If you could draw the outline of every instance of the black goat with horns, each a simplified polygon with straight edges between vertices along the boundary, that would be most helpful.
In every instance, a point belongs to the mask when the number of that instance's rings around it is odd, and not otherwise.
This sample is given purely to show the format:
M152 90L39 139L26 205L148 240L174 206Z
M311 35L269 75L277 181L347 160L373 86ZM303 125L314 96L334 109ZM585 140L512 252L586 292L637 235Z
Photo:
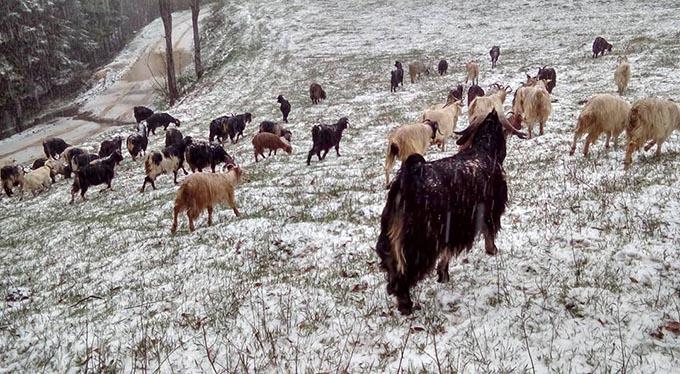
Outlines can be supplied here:
M412 155L406 159L390 189L381 219L381 231L376 248L382 270L387 272L387 293L397 297L399 311L403 314L410 314L414 308L410 296L410 289L433 269L438 259L438 282L448 282L448 266L450 258L470 249L479 233L484 234L486 252L494 255L497 251L494 240L501 227L500 220L507 204L507 187L502 164L506 155L506 134L513 134L525 139L526 134L519 132L493 110L486 118L481 118L458 134L463 136L456 142L461 146L460 152L454 156L428 162L419 154Z

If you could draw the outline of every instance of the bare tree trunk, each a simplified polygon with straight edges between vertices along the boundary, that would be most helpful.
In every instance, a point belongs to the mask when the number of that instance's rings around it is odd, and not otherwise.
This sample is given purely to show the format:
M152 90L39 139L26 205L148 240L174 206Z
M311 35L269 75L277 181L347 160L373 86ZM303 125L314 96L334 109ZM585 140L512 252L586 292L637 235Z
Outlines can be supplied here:
M171 10L167 0L159 0L160 11L165 31L166 47L166 64L169 101L170 106L174 105L175 102L179 96L177 88L177 85L174 67L174 61L172 39L172 25Z
M200 10L200 0L191 0L192 22L193 28L194 50L194 57L195 69L197 78L201 78L203 74L203 68L201 59L200 44L199 32L198 25L198 18Z

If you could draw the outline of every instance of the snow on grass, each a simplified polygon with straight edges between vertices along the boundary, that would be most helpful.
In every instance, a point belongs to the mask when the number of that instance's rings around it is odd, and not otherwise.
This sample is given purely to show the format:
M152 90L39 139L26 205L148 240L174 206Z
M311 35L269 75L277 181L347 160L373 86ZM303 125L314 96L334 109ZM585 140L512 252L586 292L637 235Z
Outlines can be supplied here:
M175 237L169 235L175 187L169 175L157 178L158 191L137 192L143 181L143 166L126 158L117 169L113 192L88 191L89 201L68 206L70 183L61 182L37 198L1 200L0 276L7 300L0 309L0 361L7 372L98 370L102 371L223 372L265 371L436 372L672 372L679 365L679 336L658 327L680 319L680 211L678 174L680 147L677 134L671 137L659 159L640 151L629 171L622 171L623 150L596 143L589 158L567 156L580 100L599 92L614 92L613 74L616 52L630 44L633 75L627 100L653 95L677 98L676 51L680 48L675 17L679 5L670 1L643 4L633 1L578 4L555 2L435 4L423 1L396 6L389 2L254 2L225 6L223 23L208 18L205 51L210 70L171 113L182 120L182 133L205 139L211 118L231 112L252 111L256 122L248 126L245 140L226 148L243 167L247 180L236 192L243 216L237 219L227 207L217 208L212 228L202 215L193 234L188 232L185 216ZM505 164L510 190L510 202L497 243L502 252L493 258L486 255L479 242L470 254L451 263L451 283L436 284L434 274L413 290L422 309L409 318L398 315L373 251L386 194L382 184L386 136L393 127L418 119L425 107L444 100L446 93L464 78L463 63L472 56L482 63L482 86L498 81L515 86L546 63L557 69L556 101L544 135L530 140L509 139ZM249 141L261 120L281 118L274 98L283 93L292 103L293 155L281 154L256 164ZM442 56L450 60L449 76L429 77L395 94L389 93L389 72L394 61L426 60L433 67ZM337 157L332 150L324 161L304 165L314 123L333 123L343 115L351 118ZM590 42L600 34L614 44L614 55L590 59ZM314 80L325 87L329 99L314 107L309 103L308 86ZM487 52L494 43L502 46L498 68L491 70ZM132 132L118 127L86 143L93 146L107 136ZM163 135L155 136L149 149L161 148ZM428 159L449 156L432 149Z

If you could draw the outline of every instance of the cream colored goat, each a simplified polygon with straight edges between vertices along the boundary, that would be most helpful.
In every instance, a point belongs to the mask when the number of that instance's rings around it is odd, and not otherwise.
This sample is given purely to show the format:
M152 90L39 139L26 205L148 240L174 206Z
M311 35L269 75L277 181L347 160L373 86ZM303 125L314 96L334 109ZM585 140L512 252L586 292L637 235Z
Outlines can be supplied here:
M422 117L422 122L429 121L434 122L438 124L438 130L435 139L435 143L440 147L441 151L446 151L446 141L450 138L452 138L457 125L459 115L460 115L463 105L462 101L457 99L450 94L445 105L438 104L425 111Z
M43 190L48 190L52 182L51 171L50 167L46 162L46 165L39 168L31 171L23 176L23 180L21 183L21 199L23 199L24 191L28 190L35 196Z
M470 124L481 118L481 119L485 118L494 108L497 113L504 113L503 106L508 93L512 92L511 86L502 86L496 82L492 87L491 94L487 96L480 96L474 99L470 105L468 111L468 118ZM498 117L503 121L502 116Z
M385 166L386 187L390 184L389 176L396 158L403 162L409 156L413 154L418 154L425 155L430 144L433 142L438 131L438 124L427 120L422 123L404 125L396 129L389 135Z
M467 84L469 79L473 84L478 84L478 78L480 69L479 65L474 59L470 61L465 64L467 74L465 82Z
M631 106L628 102L618 96L607 94L600 94L590 98L578 118L573 141L571 146L570 155L575 154L576 144L584 134L588 134L585 143L583 152L585 157L588 157L589 149L590 145L594 143L602 133L606 133L606 141L605 148L609 148L609 143L612 136L614 139L614 145L618 146L618 137L626 128L628 124Z
M521 115L523 123L527 126L529 138L532 138L532 128L535 123L539 123L540 127L539 135L544 135L544 126L552 110L550 96L546 88L547 80L537 80L535 84L531 85L526 85L517 89L512 109L514 113Z
M618 58L618 65L615 71L614 78L615 82L617 86L619 95L623 95L629 83L631 74L631 70L630 65L628 62L627 57L623 56Z
M628 168L632 161L632 153L644 145L648 141L652 140L644 149L649 150L655 143L657 147L656 152L657 158L661 153L661 146L674 130L680 129L680 104L668 100L652 98L637 100L631 107L628 127L626 128L627 142L626 154L624 160L624 168Z

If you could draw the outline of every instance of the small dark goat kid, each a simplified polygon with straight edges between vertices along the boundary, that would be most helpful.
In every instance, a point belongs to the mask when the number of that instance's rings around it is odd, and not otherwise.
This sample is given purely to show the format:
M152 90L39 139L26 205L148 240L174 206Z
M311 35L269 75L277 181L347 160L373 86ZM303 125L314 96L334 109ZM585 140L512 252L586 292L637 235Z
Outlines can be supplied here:
M454 98L457 100L462 101L463 93L463 91L464 89L462 84L458 84L455 89L450 91L449 96Z
M597 55L603 56L605 52L606 51L611 52L612 46L613 48L612 44L608 43L603 37L598 36L595 39L592 46L593 58L595 58L599 56Z
M126 145L129 152L134 162L136 160L137 156L143 153L145 154L148 144L148 132L146 124L142 122L138 124L138 130L136 134L129 135L126 141Z
M186 175L188 174L183 165L186 148L192 143L192 137L186 136L182 142L166 147L161 151L154 151L149 153L145 158L144 163L146 175L142 186L139 192L144 192L146 184L150 183L154 190L156 189L155 184L155 180L159 175L171 172L174 174L174 183L177 184L177 178L178 170L182 169Z
M399 85L398 71L397 70L393 70L391 71L390 86L390 91L392 92L396 92Z
M310 98L313 104L317 104L322 100L326 99L326 94L322 87L322 86L317 83L312 83L309 88Z
M453 156L430 162L425 161L422 155L414 154L407 158L391 186L381 218L381 230L376 247L382 270L387 273L387 293L397 297L399 311L403 314L410 314L414 308L409 291L432 270L437 262L438 282L448 282L448 265L451 258L472 248L476 238L480 232L484 235L486 253L496 254L495 238L501 227L501 218L507 203L508 193L502 164L506 154L505 132L524 138L524 134L512 127L503 116L501 120L494 109L486 118L480 118L458 134L462 136L457 142L461 147L460 152Z
M485 93L483 89L479 86L475 84L474 84L469 87L467 95L467 98L468 108L477 96L485 96Z
M445 59L441 59L439 63L438 64L438 73L442 76L447 73L448 67L448 63Z
M546 66L541 67L543 68L539 68L537 75L533 79L540 80L547 80L546 88L548 93L552 93L553 90L556 85L556 71L552 68Z
M283 121L288 124L288 116L291 110L291 106L288 100L287 100L281 95L280 94L277 98L277 102L280 103L280 109L283 116Z
M500 47L498 46L493 46L489 52L492 64L492 68L495 68L497 64L498 59L500 55Z
M18 165L4 165L0 170L0 178L2 182L3 189L8 197L12 196L12 188L18 186L22 183L24 172L22 167Z
M43 141L43 149L45 154L47 158L51 158L55 159L60 156L60 154L66 150L70 145L60 138L48 138Z
M251 113L248 112L234 116L228 118L226 125L227 132L230 139L233 144L237 143L239 139L243 136L243 131L245 130L246 124L252 122L252 117Z
M86 165L77 171L75 172L75 176L71 191L71 198L70 205L74 202L75 195L79 190L83 201L86 201L85 194L89 187L105 183L107 186L102 192L107 189L111 189L111 182L114 176L114 167L123 159L122 154L118 151L114 151L111 155L106 158L100 160Z
M349 122L347 117L341 117L338 122L332 125L323 124L319 125L315 125L312 129L312 135L313 145L311 150L309 151L307 159L307 165L310 165L311 158L315 153L319 160L323 160L331 148L335 147L337 156L340 156L339 149L339 145L343 131L348 127ZM323 157L320 153L324 150Z
M100 158L109 157L116 149L121 153L122 143L122 136L117 136L109 140L105 140L100 143L100 148L98 154Z
M402 63L399 61L395 61L394 67L395 66L396 68L396 76L399 86L400 84L403 88L403 82L404 72Z
M271 121L262 121L259 128L259 133L266 132L271 133L284 138L290 143L292 137L292 133L279 124Z
M148 128L148 131L155 135L155 129L162 126L166 131L170 123L174 123L179 127L181 122L177 119L166 113L154 113L146 119L147 124Z
M214 174L216 165L220 163L224 163L224 166L235 163L233 159L224 149L220 144L212 143L202 142L192 142L187 148L185 154L185 158L192 172L196 172L197 169L200 173L205 168L210 167Z
M134 116L137 123L141 123L140 122L145 120L155 113L154 112L154 111L146 107L142 106L137 106L133 108Z
M165 146L168 147L168 146L182 142L183 138L181 131L175 128L171 128L166 131L165 138Z

